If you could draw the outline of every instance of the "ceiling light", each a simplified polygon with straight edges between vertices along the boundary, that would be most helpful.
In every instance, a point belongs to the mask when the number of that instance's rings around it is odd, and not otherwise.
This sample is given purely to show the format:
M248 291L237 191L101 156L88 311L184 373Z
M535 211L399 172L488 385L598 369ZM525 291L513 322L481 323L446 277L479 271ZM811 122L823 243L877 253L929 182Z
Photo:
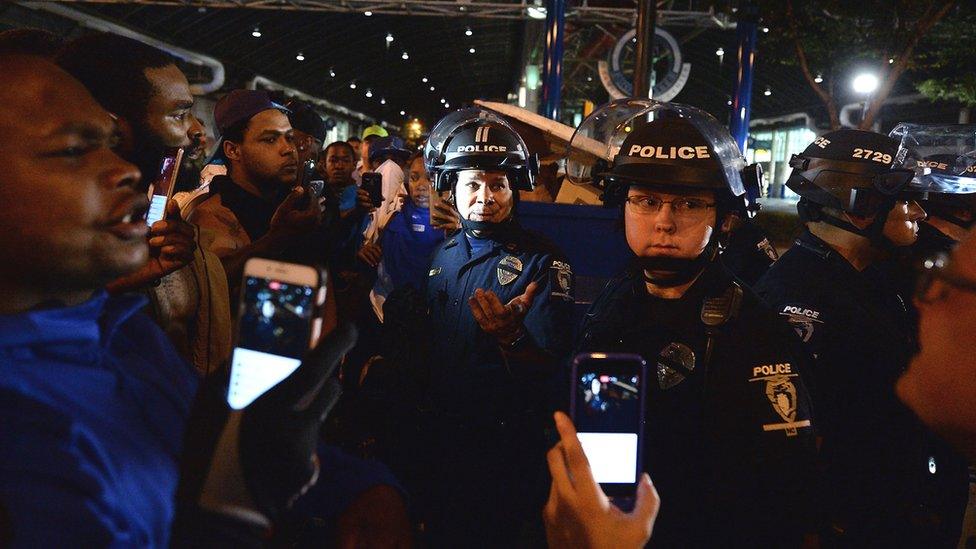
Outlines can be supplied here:
M357 86L356 85L355 81L352 81L349 86L351 90L352 89L356 89Z
M546 19L546 8L542 7L535 6L531 6L527 8L527 13L530 18L535 19Z
M727 105L730 106L732 105L732 100L727 100Z
M823 82L823 79L822 74L818 73L816 77L814 79L815 83L819 83L818 84Z
M392 34L390 33L388 33L385 38L386 43L389 44L393 42L394 40L394 38Z
M762 32L764 33L768 33L769 31L769 27L764 26L763 28L762 26Z
M335 78L336 74L333 68L330 68L329 72L329 76L332 78Z
M724 56L725 53L724 48L720 47L715 51L715 54L720 57Z
M371 89L367 89L366 93L365 91L365 95L367 98L371 98L373 95Z
M444 106L446 108L450 108L450 104L449 103L445 103Z
M766 87L765 91L763 92L764 96L771 96L772 92L770 87Z
M472 47L472 48L469 49L469 53L472 54L474 54L476 51L476 49Z
M386 102L385 98L381 98L380 103L381 105L385 105L386 103Z
M425 76L421 78L422 83L426 83L428 82L428 78Z
M465 31L465 35L469 37L473 35L473 32L471 28L469 27L467 27Z
M445 104L447 103L446 99L442 98L440 99L440 103Z
M859 74L853 79L851 84L854 91L861 94L871 94L878 88L879 80L877 76L873 74L864 72Z
M398 113L402 116L406 116L406 114L404 110L402 110Z
M404 60L408 60L409 58L408 52L404 51L401 56L402 59Z
M304 61L305 59L305 57L303 53L302 52L298 52L298 53L296 56L296 60L299 61Z
M888 61L889 64L893 64L894 62L894 58L889 58Z
M260 38L262 35L261 31L260 31L259 27L255 27L251 33L252 37L256 38Z
M431 92L435 91L435 87L434 86L430 86L430 88L429 88Z
M367 17L369 17L373 15L371 11L365 11L364 14Z

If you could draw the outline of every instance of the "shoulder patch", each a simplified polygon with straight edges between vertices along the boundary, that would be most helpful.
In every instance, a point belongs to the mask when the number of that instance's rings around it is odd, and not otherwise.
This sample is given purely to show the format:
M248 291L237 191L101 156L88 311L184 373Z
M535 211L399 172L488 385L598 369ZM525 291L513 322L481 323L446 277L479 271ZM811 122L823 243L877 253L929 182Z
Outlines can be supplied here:
M802 304L794 304L790 303L783 306L779 312L780 315L784 316L804 343L808 343L812 338L819 325L823 325L824 321L821 312L815 309L810 308Z
M550 296L560 298L570 301L574 301L573 290L573 274L570 266L568 262L554 260L550 268L550 279L551 289Z
M774 423L762 424L762 430L768 432L783 431L788 438L798 435L798 429L810 427L812 422L808 419L797 419L798 395L796 387L791 379L799 374L794 372L790 363L777 363L757 366L753 368L750 382L765 382L764 394L772 408L782 421Z

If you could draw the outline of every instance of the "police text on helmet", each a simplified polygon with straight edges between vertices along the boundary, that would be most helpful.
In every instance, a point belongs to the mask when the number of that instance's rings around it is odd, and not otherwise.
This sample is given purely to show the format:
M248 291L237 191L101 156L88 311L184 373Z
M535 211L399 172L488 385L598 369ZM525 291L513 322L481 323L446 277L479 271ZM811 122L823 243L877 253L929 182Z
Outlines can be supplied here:
M644 146L636 144L631 146L627 156L633 156L638 155L644 158L675 159L704 159L711 158L707 146L679 146L665 147L648 145Z

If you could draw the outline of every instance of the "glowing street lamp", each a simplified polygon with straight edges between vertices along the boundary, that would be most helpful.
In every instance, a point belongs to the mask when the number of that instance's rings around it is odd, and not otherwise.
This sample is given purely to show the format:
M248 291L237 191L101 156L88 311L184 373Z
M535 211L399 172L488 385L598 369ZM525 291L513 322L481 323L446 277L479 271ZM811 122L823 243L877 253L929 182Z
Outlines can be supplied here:
M877 76L871 73L860 73L854 77L851 83L853 89L856 93L868 95L876 91L879 86L879 80Z

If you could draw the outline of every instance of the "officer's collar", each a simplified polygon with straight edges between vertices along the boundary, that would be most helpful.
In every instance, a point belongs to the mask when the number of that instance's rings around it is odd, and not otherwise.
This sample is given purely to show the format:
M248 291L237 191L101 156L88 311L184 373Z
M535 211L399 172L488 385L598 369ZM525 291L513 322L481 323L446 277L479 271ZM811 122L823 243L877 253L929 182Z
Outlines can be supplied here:
M826 260L835 255L834 250L824 241L808 230L798 237L794 243L801 248L811 252L822 260Z

